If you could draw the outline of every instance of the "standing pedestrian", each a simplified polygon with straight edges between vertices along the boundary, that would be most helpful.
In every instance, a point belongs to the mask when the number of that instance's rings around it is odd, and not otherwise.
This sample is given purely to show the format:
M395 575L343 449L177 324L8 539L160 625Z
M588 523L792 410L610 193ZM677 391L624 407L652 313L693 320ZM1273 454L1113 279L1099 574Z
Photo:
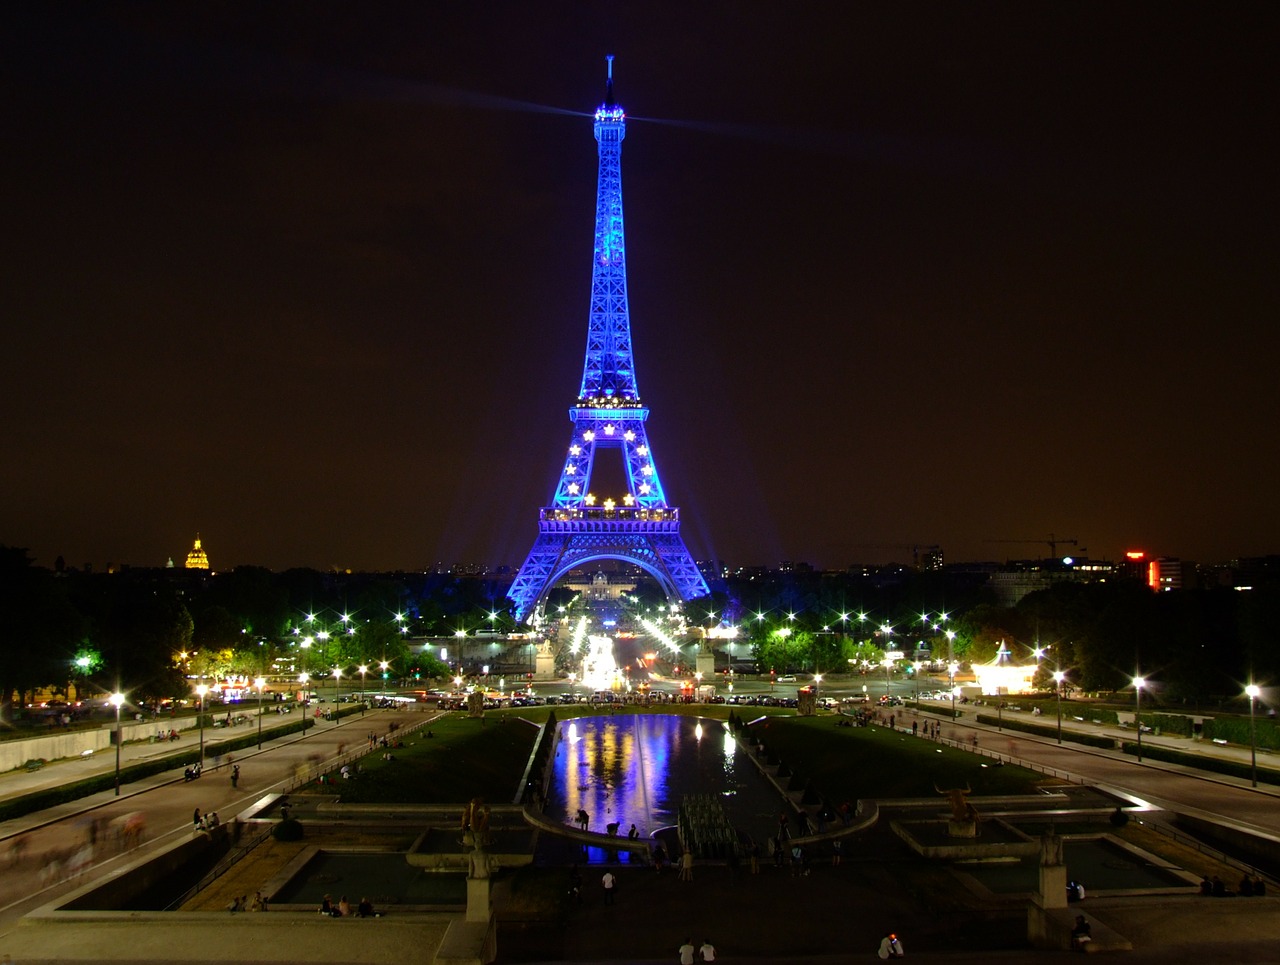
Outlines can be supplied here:
M202 817L198 807L194 809L193 816L193 822L194 826L197 830L201 827Z
M693 856L691 850L686 848L681 857L680 862L680 880L692 882L693 878Z
M832 842L832 866L836 867L840 866L842 859L843 841L839 838L835 838Z
M585 810L580 808L577 813L577 822L579 825L581 830L585 831L588 830L589 822L589 814Z
M238 782L240 774L240 766L237 764L232 767L230 779L233 789L238 788Z
M602 877L601 881L604 892L604 905L613 905L616 880L611 871L606 870Z

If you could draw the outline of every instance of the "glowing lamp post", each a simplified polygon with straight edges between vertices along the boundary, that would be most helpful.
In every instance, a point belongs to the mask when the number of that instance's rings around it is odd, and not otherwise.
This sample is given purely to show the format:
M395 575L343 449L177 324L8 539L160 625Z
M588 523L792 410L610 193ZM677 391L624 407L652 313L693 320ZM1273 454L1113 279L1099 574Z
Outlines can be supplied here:
M821 673L816 673L814 676L814 680L815 700L820 697L820 685L823 679Z
M1062 711L1061 704L1063 683L1066 675L1063 671L1059 670L1053 673L1057 695L1057 742L1060 746L1062 742Z
M305 737L308 722L307 719L307 713L309 706L309 674L305 671L299 675L299 682L304 688L303 710L302 729L303 736Z
M342 672L340 668L335 668L333 672L334 684L334 708L333 712L335 725L337 725L339 719L338 706L338 687Z
M958 669L958 664L953 661L948 664L949 684L951 700L951 710L953 721L956 715L955 700L956 696L955 679L955 675Z
M261 750L262 744L263 689L266 683L266 679L262 677L255 678L255 685L258 691L258 749Z
M367 665L361 664L358 669L361 675L361 714L363 715L365 711L366 696L365 689L365 684L366 674L368 669Z
M200 684L195 688L199 699L199 767L203 770L204 754L204 724L206 696L209 690L208 685Z
M882 631L885 635L885 645L886 655L883 661L886 677L886 684L885 695L888 696L890 689L890 673L893 662L887 655L887 651L890 649L892 629L886 622L882 627Z
M1142 760L1142 727L1140 717L1140 700L1141 692L1146 682L1142 676L1137 675L1132 678L1132 684L1135 690L1135 721L1137 732L1137 759L1140 764Z
M1255 703L1261 692L1259 686L1251 683L1245 688L1245 692L1249 699L1250 723L1251 765L1252 786L1257 788L1256 741L1255 718Z
M122 741L121 722L121 707L125 701L125 696L119 692L115 692L110 696L109 701L115 708L116 723L115 734L116 751L115 774L115 797L120 795L121 745Z

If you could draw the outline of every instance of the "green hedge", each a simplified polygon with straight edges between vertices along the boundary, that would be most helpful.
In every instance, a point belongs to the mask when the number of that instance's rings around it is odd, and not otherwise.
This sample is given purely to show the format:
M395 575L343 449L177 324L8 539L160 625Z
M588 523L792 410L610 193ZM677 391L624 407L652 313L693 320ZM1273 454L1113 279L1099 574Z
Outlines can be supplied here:
M1244 717L1207 718L1204 723L1204 739L1220 739L1244 746L1251 745L1249 717ZM1280 749L1280 728L1277 721L1269 718L1257 718L1255 722L1257 747L1273 750Z
M0 802L0 821L12 819L115 788L115 774L113 770L107 773L93 776L54 787L47 788ZM199 746L158 759L131 764L121 768L120 777L121 786L173 769L184 768L197 762L199 758ZM252 733L216 743L216 748L207 748L206 759L210 752L223 753L257 745L257 730ZM303 719L273 729L263 736L265 740L300 731L315 724L310 720Z
M1226 775L1247 780L1251 779L1252 771L1249 763L1219 758L1208 755L1194 754L1144 743L1142 750L1143 758L1182 765L1187 767ZM1257 780L1261 783L1280 785L1280 772L1266 765L1260 764L1257 770ZM1137 756L1137 742L1125 740L1122 744L1122 752Z
M1161 734L1189 737L1193 736L1193 721L1189 716L1158 713L1142 713L1141 722L1145 725L1159 730Z
M1005 729L1053 739L1057 738L1057 724L1049 725L1030 723L1015 719L1005 718L1002 725ZM1064 728L1062 732L1063 740L1088 746L1109 749L1115 749L1115 738L1099 734L1079 733ZM1001 726L997 716L979 714L976 719L979 723L990 726Z

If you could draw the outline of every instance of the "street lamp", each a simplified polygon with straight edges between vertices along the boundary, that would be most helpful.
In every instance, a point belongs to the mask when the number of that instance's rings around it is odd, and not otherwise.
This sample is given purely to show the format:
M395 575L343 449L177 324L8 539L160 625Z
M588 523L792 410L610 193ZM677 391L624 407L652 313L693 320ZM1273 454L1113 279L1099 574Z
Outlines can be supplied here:
M115 796L119 796L120 790L121 748L122 741L121 722L120 714L122 705L125 701L125 696L119 692L115 692L110 696L109 701L115 708L116 720L115 736L116 740L115 787Z
M307 715L309 708L309 674L305 671L299 675L299 682L304 688L302 727L302 733L305 738L307 723Z
M365 691L365 679L368 668L367 665L361 664L358 669L361 675L361 714L363 715L365 711L366 694Z
M204 727L205 705L205 698L209 690L208 685L200 684L195 688L200 701L199 706L199 737L200 741L199 752L199 765L201 770L203 769L204 753Z
M1132 684L1135 690L1135 721L1137 732L1137 760L1140 764L1142 760L1142 743L1141 739L1142 731L1142 727L1140 717L1140 697L1142 689L1146 683L1145 678L1139 675L1135 675L1132 680Z
M1065 672L1059 670L1054 672L1052 676L1056 686L1057 696L1057 742L1060 746L1062 742L1062 711L1061 707L1062 691L1062 687L1066 676Z
M335 726L339 721L338 707L338 688L339 680L342 676L342 672L340 668L335 668L333 672L334 682L334 707L333 711Z
M258 750L261 750L262 744L262 724L263 708L262 703L263 695L263 691L266 681L262 676L255 679L255 685L258 691Z
M1250 723L1251 763L1252 786L1257 788L1256 741L1255 718L1255 702L1261 692L1259 687L1252 683L1245 688L1245 692L1249 699Z
M948 664L949 681L949 685L951 700L951 711L954 722L956 714L955 704L956 690L954 682L955 676L959 666L954 660Z
M820 697L820 685L822 681L822 673L814 673L815 701Z

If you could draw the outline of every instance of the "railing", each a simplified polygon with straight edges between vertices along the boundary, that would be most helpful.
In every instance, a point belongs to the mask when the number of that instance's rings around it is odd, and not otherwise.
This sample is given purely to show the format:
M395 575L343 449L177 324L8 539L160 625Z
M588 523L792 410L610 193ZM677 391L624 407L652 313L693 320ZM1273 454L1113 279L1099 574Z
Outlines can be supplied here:
M1134 819L1142 826L1169 837L1177 843L1194 848L1198 852L1227 866L1256 877L1264 877L1257 867L1242 863L1220 849L1211 847L1191 836L1158 822L1148 820ZM1269 884L1276 885L1275 880L1268 877Z
M171 911L181 907L210 885L234 866L267 838L275 827L274 823L268 823L244 844L234 844L229 852L193 886L165 907L163 911ZM228 834L231 826L223 826L228 828Z

